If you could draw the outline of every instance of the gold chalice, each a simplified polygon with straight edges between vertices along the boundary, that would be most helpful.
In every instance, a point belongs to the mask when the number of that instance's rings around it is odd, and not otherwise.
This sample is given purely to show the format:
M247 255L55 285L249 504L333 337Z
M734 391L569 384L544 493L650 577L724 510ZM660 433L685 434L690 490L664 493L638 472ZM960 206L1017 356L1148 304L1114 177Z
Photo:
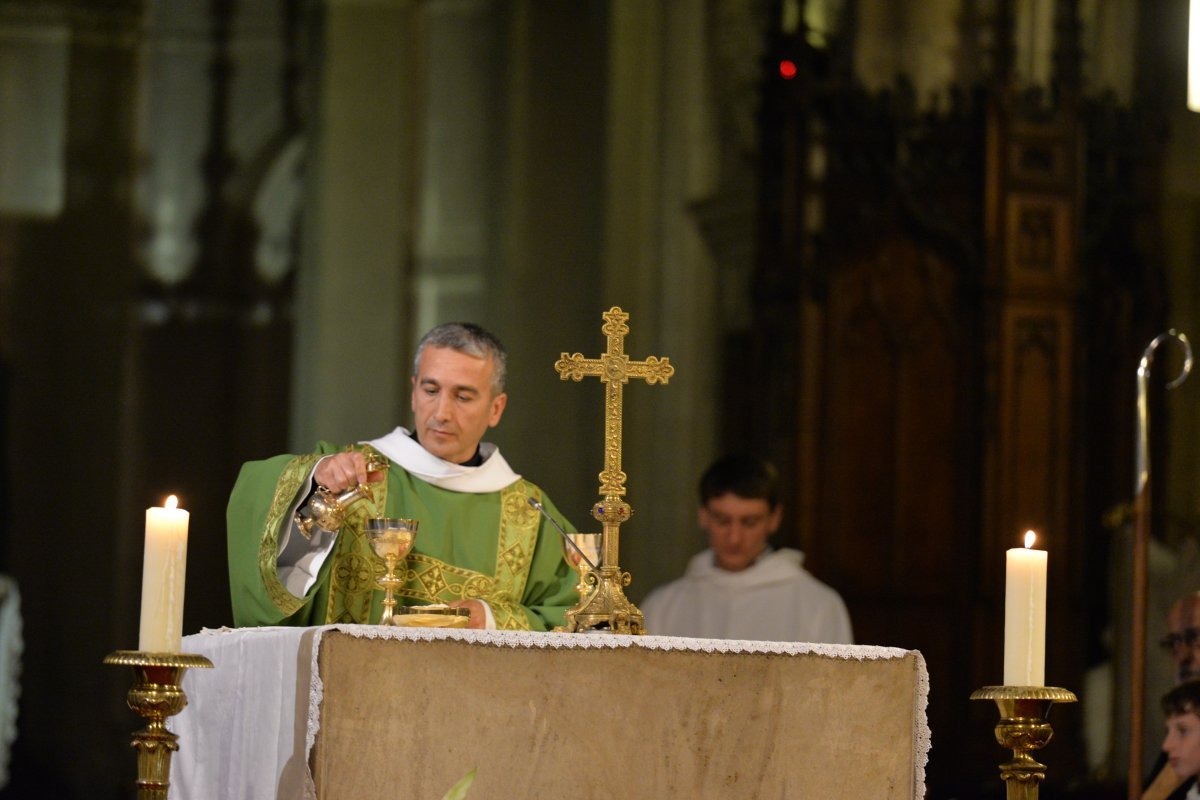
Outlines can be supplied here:
M562 544L564 561L579 574L579 581L577 590L582 598L586 596L589 586L594 584L595 580L589 583L588 575L594 571L598 571L600 567L601 555L603 544L603 533L589 533L573 532L567 534Z
M373 552L385 562L386 574L377 581L385 591L385 597L383 601L383 611L380 621L381 625L392 625L396 603L394 592L404 584L404 578L395 575L396 565L407 557L415 541L419 520L399 518L370 518L366 520L364 529Z

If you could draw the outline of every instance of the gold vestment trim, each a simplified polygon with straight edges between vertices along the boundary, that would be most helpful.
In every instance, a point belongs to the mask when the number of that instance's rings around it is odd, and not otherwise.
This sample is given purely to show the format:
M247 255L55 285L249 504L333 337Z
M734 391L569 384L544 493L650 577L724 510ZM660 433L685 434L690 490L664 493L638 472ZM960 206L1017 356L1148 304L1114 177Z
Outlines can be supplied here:
M265 523L259 551L259 569L262 581L269 598L285 617L293 615L305 605L304 599L296 597L289 592L279 579L278 570L279 544L281 525L295 501L299 486L303 484L321 455L303 455L289 460L277 482L276 489Z
M490 604L498 629L530 629L530 622L521 604L540 527L540 515L527 503L530 497L541 501L540 490L523 478L502 490L495 577L456 566L417 552L409 553L404 586L395 594L419 603L442 603L464 599L480 599ZM373 499L352 505L331 556L328 596L324 623L369 623L377 579L384 574L384 566L371 550L363 529L366 518L383 516L387 501L387 480L372 485ZM259 555L259 570L269 598L284 616L291 616L304 607L306 601L291 594L278 578L279 535L283 525L292 523L288 517L300 486L305 483L321 455L303 455L290 460L280 476L265 525ZM369 445L357 445L346 449L370 454L379 452Z

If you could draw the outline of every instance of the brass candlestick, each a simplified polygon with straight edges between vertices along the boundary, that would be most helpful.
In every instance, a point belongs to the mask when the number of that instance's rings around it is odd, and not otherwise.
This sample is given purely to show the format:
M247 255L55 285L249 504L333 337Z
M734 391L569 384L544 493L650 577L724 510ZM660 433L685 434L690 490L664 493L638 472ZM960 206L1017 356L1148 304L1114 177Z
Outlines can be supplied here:
M200 655L176 653L154 653L139 651L115 651L104 658L104 663L131 666L134 672L134 683L127 696L129 708L150 722L145 728L133 734L132 745L138 752L137 800L167 800L171 754L178 749L177 736L166 729L165 719L180 712L187 704L187 698L181 687L182 674L189 668L213 668L212 661Z
M999 744L1013 751L1013 759L1000 765L1001 778L1005 782L1007 800L1038 800L1040 782L1044 780L1046 767L1031 756L1030 752L1044 746L1052 737L1052 729L1047 719L1053 702L1076 702L1076 696L1068 690L1054 687L1004 686L990 686L975 690L970 699L994 700L998 707L1001 719L995 728L995 737Z

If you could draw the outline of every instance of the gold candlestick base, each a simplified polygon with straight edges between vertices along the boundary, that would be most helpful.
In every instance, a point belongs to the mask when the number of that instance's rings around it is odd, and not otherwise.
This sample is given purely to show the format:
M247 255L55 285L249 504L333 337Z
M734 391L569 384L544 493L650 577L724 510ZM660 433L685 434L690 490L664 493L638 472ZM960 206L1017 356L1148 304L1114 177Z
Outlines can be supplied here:
M138 752L137 800L167 800L171 754L178 749L177 736L166 729L165 719L180 712L187 704L187 698L181 687L182 674L189 668L213 668L212 662L205 657L192 654L133 651L115 651L104 658L104 663L131 666L134 672L134 683L128 694L127 703L130 709L150 721L145 728L133 734L132 745Z
M1031 757L1030 752L1044 746L1052 737L1052 729L1047 720L1050 708L1054 702L1076 702L1076 696L1068 690L1054 687L1004 686L989 686L976 690L970 697L974 700L994 700L998 707L1001 719L995 728L995 737L999 744L1013 751L1013 759L1000 765L1001 778L1005 782L1007 800L1038 800L1040 783L1044 780L1046 767Z

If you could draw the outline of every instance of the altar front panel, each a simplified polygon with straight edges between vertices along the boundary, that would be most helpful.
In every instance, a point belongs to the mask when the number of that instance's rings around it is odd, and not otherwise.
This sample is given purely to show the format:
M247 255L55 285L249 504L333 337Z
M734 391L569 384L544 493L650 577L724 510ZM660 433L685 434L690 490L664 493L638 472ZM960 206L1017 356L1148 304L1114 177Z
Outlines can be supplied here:
M477 772L469 798L561 797L694 798L840 797L913 798L917 667L915 656L891 660L846 660L814 654L727 653L677 650L484 647L453 639L398 642L333 634L323 638L319 669L326 688L311 764L319 798L337 800L385 796L403 786L403 796L435 799L471 771Z
M173 775L171 798L314 797L329 800L390 796L436 800L473 769L476 776L467 800L520 797L631 798L921 798L929 736L925 721L927 681L919 652L882 648L619 636L459 631L405 631L374 626L336 626L302 631L240 631L186 638L185 649L211 655L215 670L193 671L185 681L191 704L172 726L180 736L178 783ZM231 714L229 697L254 698L259 683L294 688L295 698L271 695L270 708ZM231 762L224 726L242 741ZM265 736L246 735L246 727L257 723Z

